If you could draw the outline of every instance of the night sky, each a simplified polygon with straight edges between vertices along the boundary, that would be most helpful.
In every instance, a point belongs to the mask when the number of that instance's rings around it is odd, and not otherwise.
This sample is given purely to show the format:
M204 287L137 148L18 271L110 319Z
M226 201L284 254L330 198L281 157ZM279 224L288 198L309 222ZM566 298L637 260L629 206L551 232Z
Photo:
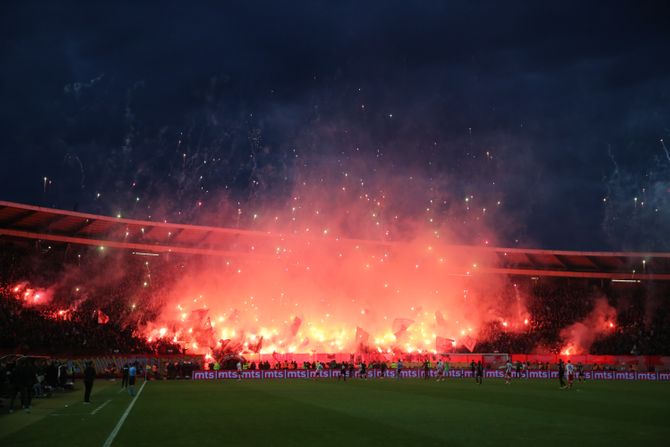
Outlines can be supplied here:
M596 2L319 2L178 2L127 2L56 2L4 1L0 7L0 199L126 217L253 228L253 214L290 207L297 190L313 186L326 197L351 177L372 196L393 195L389 209L415 215L431 198L441 206L433 215L436 220L468 222L474 219L495 230L495 244L554 249L670 251L670 93L670 4L664 1ZM466 235L461 242L480 243L479 233ZM354 225L341 232L346 236L359 236Z

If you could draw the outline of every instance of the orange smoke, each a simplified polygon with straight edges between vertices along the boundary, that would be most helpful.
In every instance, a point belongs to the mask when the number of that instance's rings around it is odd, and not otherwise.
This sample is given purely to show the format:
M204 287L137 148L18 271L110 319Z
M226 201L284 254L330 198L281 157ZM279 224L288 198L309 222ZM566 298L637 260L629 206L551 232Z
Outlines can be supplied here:
M583 321L575 323L563 329L560 334L564 342L564 346L561 350L561 354L568 355L575 355L587 354L594 341L601 335L614 330L616 318L616 310L608 304L606 299L600 298L595 301L593 310L590 313Z
M418 239L400 244L369 244L342 239L322 237L292 237L285 240L282 252L272 259L226 260L208 258L191 265L169 294L164 310L158 319L147 326L145 335L154 339L162 338L177 341L191 351L204 352L223 347L235 352L285 353L302 352L410 352L431 353L454 348L440 340L465 340L472 345L481 326L488 321L501 321L506 330L513 330L507 319L519 322L514 327L522 327L527 314L522 303L509 307L499 298L506 283L504 277L478 274L472 266L483 259L473 259L467 249L450 246L435 240Z

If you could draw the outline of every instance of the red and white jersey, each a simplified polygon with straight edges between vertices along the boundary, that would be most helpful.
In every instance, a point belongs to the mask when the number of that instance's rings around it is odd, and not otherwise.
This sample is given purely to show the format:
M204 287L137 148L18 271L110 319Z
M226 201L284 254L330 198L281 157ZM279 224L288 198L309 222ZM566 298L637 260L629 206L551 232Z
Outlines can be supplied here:
M567 363L566 366L566 371L568 375L572 375L574 372L574 365L570 363Z

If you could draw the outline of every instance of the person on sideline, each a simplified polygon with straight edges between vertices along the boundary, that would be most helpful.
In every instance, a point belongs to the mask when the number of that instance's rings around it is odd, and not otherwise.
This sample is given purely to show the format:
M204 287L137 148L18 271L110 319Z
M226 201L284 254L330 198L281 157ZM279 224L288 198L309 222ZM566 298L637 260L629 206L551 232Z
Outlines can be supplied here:
M90 404L90 397L93 385L94 380L96 376L96 372L91 361L88 361L84 370L84 382L85 386L84 403L86 404Z

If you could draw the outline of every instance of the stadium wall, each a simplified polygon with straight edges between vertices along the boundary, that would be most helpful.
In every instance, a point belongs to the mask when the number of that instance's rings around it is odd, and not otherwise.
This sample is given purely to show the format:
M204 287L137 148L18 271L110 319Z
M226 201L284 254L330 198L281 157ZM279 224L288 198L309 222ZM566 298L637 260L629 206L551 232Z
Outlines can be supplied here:
M670 372L670 356L621 356L599 355L539 355L511 354L512 363L521 362L531 362L531 372L548 372L535 370L538 362L549 363L551 368L555 369L559 359L569 360L574 364L581 362L590 370L590 365L607 366L611 370L601 372L622 372L617 370L633 368L640 373L651 370L655 372ZM83 371L84 366L87 361L92 361L96 370L100 374L111 365L115 366L118 371L126 363L138 362L142 366L148 364L156 364L160 369L168 363L181 362L189 362L205 366L204 356L198 355L139 355L83 356L70 357L64 356L53 356L49 358L62 362L71 362L75 368ZM296 361L300 368L304 362L312 362L316 360L324 363L328 363L333 360L337 362L358 362L362 359L366 361L370 360L363 355L339 354L335 355L327 354L300 354L288 355L261 355L243 356L248 362L269 361L273 367L276 362ZM430 356L432 360L443 358L448 360L454 370L468 365L472 362L483 361L485 365L497 367L503 363L508 356L503 354L445 354ZM404 358L406 368L417 368L423 363L425 356L417 356L413 362L408 356ZM376 360L389 362L392 360L378 359Z
M163 369L169 363L187 362L202 365L202 361L203 357L198 355L134 355L124 356L117 355L113 356L83 356L73 357L55 356L48 359L72 365L75 371L77 377L81 376L85 367L87 361L91 361L99 377L104 377L109 374L104 373L112 366L116 369L117 373L120 372L124 365L136 362L143 368L147 365L157 365L158 369Z
M282 369L262 371L258 370L238 372L229 370L216 371L200 370L192 372L191 379L200 381L209 380L258 380L338 378L342 375L339 370L326 370L319 372L312 370L293 370ZM670 381L670 372L636 372L614 371L586 371L583 376L587 380L618 380L651 381ZM531 370L517 374L513 371L512 375L513 379L558 379L558 371L535 371ZM425 371L421 368L412 368L400 371L400 378L426 378ZM451 369L448 374L448 378L461 379L474 379L473 373L468 369ZM383 377L380 369L373 369L368 371L367 377L374 379L390 378L394 380L397 376L396 370L389 369ZM504 378L504 373L500 370L488 370L484 372L484 378ZM428 371L428 378L437 378L436 370L432 369Z
M528 362L532 364L543 363L557 364L559 360L570 361L575 364L580 362L586 365L602 365L621 367L635 367L639 370L646 370L652 367L658 370L670 370L670 356L638 356L588 355L531 354L511 354L511 361L516 362ZM339 363L363 360L367 362L376 361L383 361L390 362L397 359L397 355L387 355L374 353L370 354L359 353L355 354L344 353L334 354L317 353L315 354L260 354L244 355L245 359L250 362L269 361L273 366L275 362L296 361L300 366L305 362L311 362L318 361L324 363L328 363L334 360ZM504 363L510 355L499 353L482 353L458 354L454 353L434 354L422 354L414 353L401 355L407 366L415 366L411 363L422 363L428 357L431 361L436 361L440 358L448 360L452 365L456 364L482 361L488 364L497 364Z

